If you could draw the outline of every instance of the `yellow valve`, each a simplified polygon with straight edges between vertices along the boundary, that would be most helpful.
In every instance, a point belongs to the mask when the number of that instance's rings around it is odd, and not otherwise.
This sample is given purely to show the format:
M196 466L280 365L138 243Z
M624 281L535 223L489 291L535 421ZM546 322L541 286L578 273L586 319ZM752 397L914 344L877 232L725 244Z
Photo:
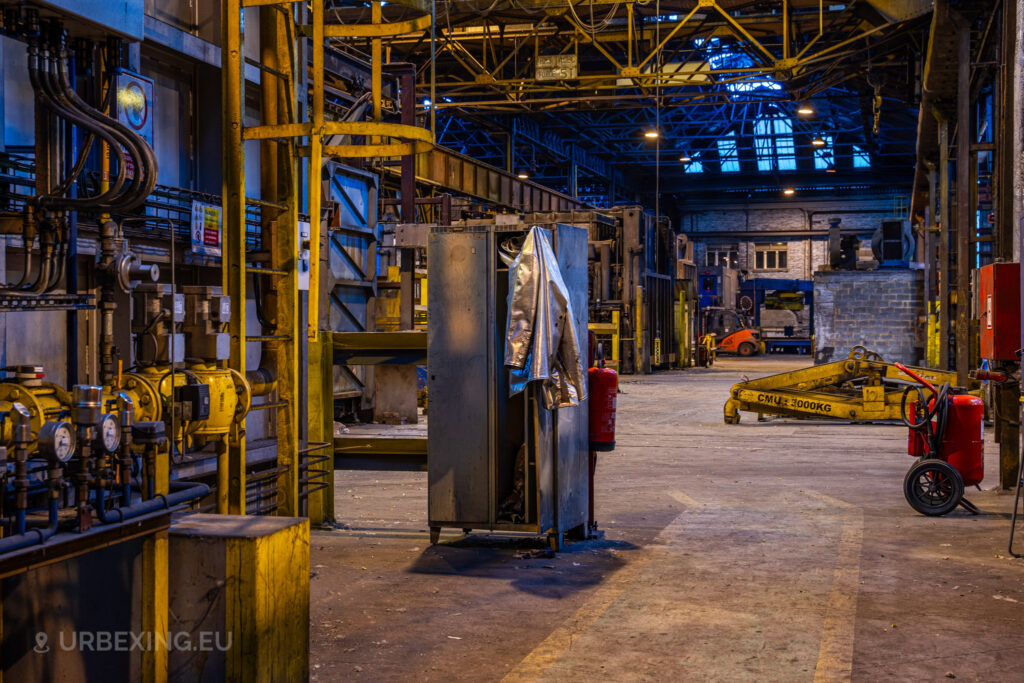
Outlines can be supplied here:
M30 412L31 451L36 448L39 431L44 423L61 419L63 414L69 411L71 400L70 394L59 386L51 383L43 382L30 386L14 383L0 383L0 411L8 412L15 401L21 404ZM0 435L0 441L6 446L11 446L13 435L9 420L5 420ZM70 420L70 415L65 415L63 419Z
M174 437L179 446L200 447L210 441L218 440L230 434L234 426L243 422L251 407L253 391L247 379L233 369L218 367L212 364L196 363L173 373L173 387L180 387L190 384L202 384L208 386L210 401L210 411L207 419L183 421L175 424L176 431ZM137 407L136 420L163 420L170 431L172 419L167 409L172 397L172 374L167 366L151 366L125 376L123 390L129 393L136 405L144 405L147 410L143 419Z

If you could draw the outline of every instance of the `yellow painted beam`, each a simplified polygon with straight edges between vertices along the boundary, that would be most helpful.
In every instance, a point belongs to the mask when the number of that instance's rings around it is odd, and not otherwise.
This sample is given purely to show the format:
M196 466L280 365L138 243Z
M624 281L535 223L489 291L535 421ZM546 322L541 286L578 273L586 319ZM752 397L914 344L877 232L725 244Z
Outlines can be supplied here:
M222 142L223 148L222 169L222 236L222 288L231 299L231 319L228 325L230 340L230 358L228 365L244 376L246 369L246 321L245 175L243 129L243 41L240 0L222 0L222 31ZM244 428L235 433L230 445L218 458L217 511L223 513L245 514L245 445Z

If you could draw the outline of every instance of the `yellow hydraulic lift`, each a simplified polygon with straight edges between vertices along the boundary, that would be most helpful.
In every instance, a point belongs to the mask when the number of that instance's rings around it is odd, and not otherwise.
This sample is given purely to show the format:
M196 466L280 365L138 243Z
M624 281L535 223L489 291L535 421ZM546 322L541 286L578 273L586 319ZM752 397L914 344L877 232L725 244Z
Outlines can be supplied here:
M885 362L880 355L859 346L853 348L846 360L811 367L738 383L733 386L724 407L724 419L727 424L739 424L741 411L797 417L832 418L847 420L901 420L901 402L904 388L910 384L903 373L893 363ZM937 385L945 383L956 384L958 374L926 368L911 367L912 371Z
M315 380L329 375L333 347L324 341L320 318L321 170L325 157L360 158L395 157L425 152L433 147L433 130L383 121L382 92L383 40L396 36L434 30L430 5L414 0L398 1L427 14L402 22L382 23L381 1L371 2L371 24L325 25L324 0L222 0L223 169L223 287L232 302L230 367L245 375L246 342L261 342L276 372L278 396L275 402L278 463L278 515L296 516L300 511L300 460L313 447L329 448L333 434L332 393L326 383ZM324 42L331 38L355 38L371 40L371 73L372 121L327 121L324 116ZM311 218L309 290L306 332L308 387L308 431L310 444L300 451L299 392L300 303L298 285L300 157L305 157L308 214ZM270 254L270 263L255 268L246 252L245 223L245 141L260 141L262 184L266 197L248 203L260 206L263 225L263 244ZM218 464L218 513L245 514L245 433L239 429ZM276 327L273 335L246 336L246 280L248 276L269 278L268 306ZM260 125L246 126L244 119L245 62L261 70ZM260 61L244 58L243 8L260 7ZM333 136L349 140L365 140L367 144L324 145ZM334 494L331 488L316 495L326 508ZM317 510L311 496L309 516L315 524L323 515ZM305 83L306 54L310 54L309 84Z

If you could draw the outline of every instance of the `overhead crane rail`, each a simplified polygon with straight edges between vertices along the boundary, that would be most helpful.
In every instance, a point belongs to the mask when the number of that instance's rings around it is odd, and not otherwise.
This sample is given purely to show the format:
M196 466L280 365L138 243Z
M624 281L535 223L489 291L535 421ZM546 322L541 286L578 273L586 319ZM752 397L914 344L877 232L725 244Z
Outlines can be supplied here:
M857 345L851 350L847 359L746 381L734 384L724 407L724 421L728 424L739 424L741 411L801 418L826 418L857 421L880 420L900 420L900 406L904 390L908 385L896 364L884 361L880 355ZM956 373L913 366L912 371L935 384L956 384Z

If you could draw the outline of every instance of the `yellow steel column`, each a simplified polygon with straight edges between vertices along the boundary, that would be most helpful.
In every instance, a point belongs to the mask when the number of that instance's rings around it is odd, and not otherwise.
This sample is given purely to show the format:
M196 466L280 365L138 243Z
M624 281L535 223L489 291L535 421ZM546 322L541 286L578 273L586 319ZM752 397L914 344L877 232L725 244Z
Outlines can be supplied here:
M621 317L619 311L612 311L612 324L614 328L612 334L612 346L611 355L615 368L616 372L621 372L620 360L621 358Z
M372 108L373 121L378 123L382 121L382 44L381 38L377 37L372 40L371 47L371 74ZM371 4L371 22L375 25L381 24L382 20L381 0L374 0Z
M331 458L315 468L325 470L326 474L310 481L308 487L312 489L326 483L326 488L310 492L307 501L307 515L311 525L316 526L334 519L333 415L333 349L331 345L319 341L308 345L307 379L308 385L308 429L309 441L332 444L325 449L310 451L307 457L314 460L325 455ZM307 478L314 473L307 470Z
M222 0L222 143L223 147L222 172L222 195L223 207L222 284L224 292L231 297L231 319L228 327L231 347L229 365L244 376L246 370L245 355L246 344L245 203L244 149L243 142L243 41L240 0ZM218 454L218 474L217 513L245 514L245 444L244 429L240 429L225 452Z
M151 647L142 651L141 680L145 683L162 683L168 680L168 661L167 638L169 623L169 545L168 531L164 530L144 538L141 562L142 632L151 634ZM162 450L157 451L154 481L154 492L159 495L166 495L169 491L169 457L167 452Z
M317 341L319 322L320 225L321 203L322 138L324 125L324 15L323 0L311 0L312 24L312 70L311 107L312 131L309 137L310 151L308 170L308 210L310 217L310 272L308 298L307 338L311 342ZM314 357L311 349L310 358Z
M637 374L643 374L646 369L644 361L644 327L643 322L644 318L643 313L643 289L638 284L635 288L634 309L635 318L634 325L635 363L635 370Z
M320 249L323 232L321 224L322 180L322 139L324 123L324 15L323 0L312 0L310 9L312 29L311 44L312 69L310 153L308 167L308 210L310 217L310 272L307 311L307 425L308 441L333 443L333 350L325 345L320 330ZM314 526L333 519L334 484L333 458L317 468L326 470L326 476L309 482L310 489L326 484L326 488L311 492L307 498L307 515ZM308 452L307 460L333 454L333 446L325 450ZM307 467L307 479L312 474Z
M270 252L270 268L283 272L274 279L274 287L263 297L268 316L275 324L274 334L264 338L264 352L275 368L279 406L276 410L277 464L284 469L277 478L277 515L299 516L299 393L298 346L304 336L301 328L297 262L298 252L298 185L296 139L290 136L283 141L268 139L261 142L261 197L281 208L263 208L263 248ZM261 105L261 126L277 126L297 123L292 55L292 13L262 8L260 18L261 62L269 71L262 72Z

